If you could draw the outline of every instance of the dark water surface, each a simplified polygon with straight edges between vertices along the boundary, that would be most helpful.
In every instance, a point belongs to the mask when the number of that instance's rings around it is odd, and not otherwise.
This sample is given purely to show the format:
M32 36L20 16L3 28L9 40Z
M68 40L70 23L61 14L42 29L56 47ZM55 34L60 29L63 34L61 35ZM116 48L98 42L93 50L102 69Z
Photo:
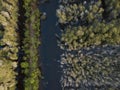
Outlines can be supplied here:
M47 19L43 21L41 21L41 41L42 43L40 47L40 59L42 71L44 78L41 82L41 86L42 90L61 90L60 81L61 74L60 71L60 67L59 62L61 53L62 53L58 46L57 45L57 39L55 35L55 34L59 34L60 32L60 30L58 26L56 26L57 20L56 14L56 10L58 7L58 0L49 0L49 2L41 4L40 5L40 9L41 11L46 13L47 15Z

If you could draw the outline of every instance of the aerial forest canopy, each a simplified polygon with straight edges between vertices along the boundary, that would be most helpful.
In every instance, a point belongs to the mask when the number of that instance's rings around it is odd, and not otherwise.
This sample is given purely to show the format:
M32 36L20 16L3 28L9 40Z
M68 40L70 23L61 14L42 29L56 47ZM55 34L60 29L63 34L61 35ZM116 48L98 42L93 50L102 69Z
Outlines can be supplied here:
M3 90L15 90L16 80L17 72L16 74L15 70L17 66L17 62L18 56L17 58L18 48L18 32L17 34L18 29L17 22L18 22L17 17L18 19L18 8L17 3L18 5L18 0L0 0L0 89Z
M114 45L120 44L120 29L119 31L120 25L119 27L120 21L120 10L119 12L120 6L119 7L120 2L119 1L103 0L93 0L91 1L87 0L89 1L84 1L80 3L79 2L73 3L61 4L58 10L57 11L57 15L61 24L63 24L67 25L63 34L62 35L61 41L65 44L68 49L75 50L75 49L79 49L82 47L87 47L93 45L103 45L107 44Z
M25 38L23 40L23 45L22 49L23 49L25 55L23 57L23 62L21 64L22 69L23 67L23 72L25 76L24 80L24 84L25 90L38 90L39 88L39 83L41 76L41 75L38 65L39 67L38 58L39 58L38 51L40 43L39 36L40 38L40 14L37 4L38 6L38 1L36 0L24 0L24 7L26 12L25 13L26 20L25 23L25 29L24 29L25 31L24 36Z
M120 72L119 68L120 58L119 53L120 55L120 5L120 1L118 0L80 0L82 1L76 0L61 0L60 3L61 3L58 10L56 14L60 25L65 26L61 29L62 33L59 43L60 48L64 50L65 52L61 57L61 62L63 70L63 74L61 82L65 90L71 90L75 88L77 90L102 90L106 88L108 90L114 90L120 87L120 81L119 83L120 77ZM91 89L89 88L92 87Z
M40 13L38 7L38 1L36 0L20 0L22 1L16 0L0 0L0 90L16 90L17 87L20 90L22 90L16 86L20 80L19 77L19 69L21 69L21 74L25 75L24 76L23 81L24 82L21 87L25 87L22 89L27 90L38 90L39 86L40 72L38 65L38 47L40 43L39 38L39 34L40 34L39 30L40 22ZM24 53L22 55L21 57L20 53ZM21 66L19 65L20 63L21 65ZM19 10L22 9L24 10ZM23 17L25 18L20 18Z
M55 78L52 82L57 82L56 78L60 77L60 85L62 88L62 90L119 90L120 88L120 0L58 0L58 2L51 4L55 0L0 0L0 90L40 90L41 81L44 81L43 75L47 73L54 72L50 75L46 75L45 79L49 79L49 81ZM42 57L49 60L54 59L49 65L47 60L45 61L45 65L41 65L42 60L39 61L40 58L41 60L40 51L42 51L46 54ZM54 86L59 84L51 83L47 81L43 83L46 88L48 84ZM52 4L55 10L51 10L51 8L43 8L45 4L51 7ZM58 29L62 30L57 34L54 30L52 31L51 29ZM40 50L40 45L43 45L44 49ZM46 26L50 32L45 32ZM59 61L54 62L59 55ZM48 44L47 40L50 41L50 45L45 45ZM47 71L43 71L44 74L41 73L42 69ZM43 35L41 32L44 28ZM44 43L40 42L46 40ZM46 12L40 12L41 10ZM60 75L57 75L59 71ZM42 7L40 11L39 9ZM55 64L57 65L50 65ZM45 66L42 68L40 67ZM53 71L57 70L56 72Z

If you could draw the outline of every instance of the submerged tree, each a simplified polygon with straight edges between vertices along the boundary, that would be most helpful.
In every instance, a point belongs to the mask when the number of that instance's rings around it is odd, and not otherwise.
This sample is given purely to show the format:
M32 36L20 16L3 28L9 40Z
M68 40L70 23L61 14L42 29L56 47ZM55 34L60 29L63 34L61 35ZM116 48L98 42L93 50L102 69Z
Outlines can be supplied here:
M89 50L85 49L80 52L78 52L75 54L69 53L65 53L67 54L62 55L61 64L63 70L63 74L61 80L62 88L63 86L64 90L72 90L72 88L78 90L84 90L82 89L89 90L99 90L107 88L105 89L110 90L114 90L120 87L120 69L119 71L120 63L120 55L115 53L120 53L120 46L107 46L103 47L99 47L91 48ZM116 49L111 49L114 48Z
M63 71L63 75L61 79L61 81L62 85L65 90L74 90L72 89L81 90L92 90L90 89L99 90L105 90L103 89L110 90L114 90L119 88L120 86L120 70L118 69L120 66L120 45L119 47L120 41L120 29L119 31L120 25L120 19L119 14L120 16L119 4L119 0L81 0L81 2L77 3L73 2L72 4L69 0L60 0L64 2L62 3L57 11L58 21L60 24L65 25L64 29L61 35L59 47L60 46L66 53L63 54L61 58L61 64ZM71 0L74 1L78 1L76 0Z

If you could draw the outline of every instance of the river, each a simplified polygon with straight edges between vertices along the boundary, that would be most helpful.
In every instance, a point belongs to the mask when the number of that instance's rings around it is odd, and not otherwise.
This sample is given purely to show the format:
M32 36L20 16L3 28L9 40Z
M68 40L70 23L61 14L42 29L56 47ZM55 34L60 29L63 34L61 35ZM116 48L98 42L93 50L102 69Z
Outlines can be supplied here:
M60 34L60 29L56 24L58 20L57 19L56 14L56 10L58 7L58 1L56 0L49 0L49 2L47 3L40 4L40 9L41 11L46 13L47 17L46 20L42 21L41 22L41 43L42 43L40 47L40 59L41 65L43 76L44 77L41 82L41 90L61 90L60 79L61 75L60 70L61 72L60 68L59 59L60 61L60 56L62 52L58 46L57 45L57 39L55 35L56 34Z

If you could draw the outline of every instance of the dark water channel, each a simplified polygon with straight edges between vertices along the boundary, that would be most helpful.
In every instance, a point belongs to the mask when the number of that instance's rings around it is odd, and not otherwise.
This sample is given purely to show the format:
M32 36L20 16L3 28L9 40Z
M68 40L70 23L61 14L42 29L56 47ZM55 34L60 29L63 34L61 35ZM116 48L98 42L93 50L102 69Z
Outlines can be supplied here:
M41 82L41 90L61 90L60 82L60 78L61 74L60 71L60 67L59 62L61 53L62 53L60 49L57 45L57 39L55 35L56 34L60 34L60 30L58 26L56 26L57 20L56 14L56 10L58 7L58 1L56 0L49 0L49 2L44 3L40 4L40 10L43 12L45 12L47 17L46 20L42 21L41 22L41 43L42 43L40 47L40 59L42 70L43 75L44 77Z

